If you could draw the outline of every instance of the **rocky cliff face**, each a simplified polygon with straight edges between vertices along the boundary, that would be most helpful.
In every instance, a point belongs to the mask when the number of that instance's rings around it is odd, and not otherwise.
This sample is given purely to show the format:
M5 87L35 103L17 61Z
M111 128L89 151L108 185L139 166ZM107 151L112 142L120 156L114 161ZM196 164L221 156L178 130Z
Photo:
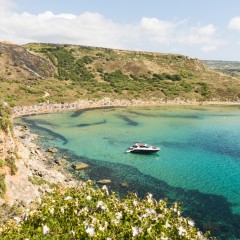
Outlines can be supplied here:
M47 191L51 191L51 186L54 185L64 184L66 186L75 186L79 183L73 179L73 177L64 171L64 167L67 162L62 159L57 159L53 153L46 152L38 146L35 142L37 135L31 133L27 127L23 126L12 126L12 120L11 115L8 115L9 108L4 102L0 101L0 181L0 205L7 203L11 205L16 203L20 203L26 206L35 199L41 196L41 194ZM1 216L3 210L0 206L0 216Z
M17 79L22 78L32 80L34 79L45 78L53 76L54 70L51 64L45 59L35 55L20 45L8 44L0 42L0 74L1 78L8 79L13 79L15 76Z

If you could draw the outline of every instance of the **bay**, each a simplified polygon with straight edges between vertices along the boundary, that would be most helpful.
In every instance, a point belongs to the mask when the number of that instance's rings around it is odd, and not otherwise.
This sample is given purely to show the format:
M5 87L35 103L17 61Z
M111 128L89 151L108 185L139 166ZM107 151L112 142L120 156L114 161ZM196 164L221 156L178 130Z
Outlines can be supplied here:
M72 156L72 161L84 161L92 166L82 177L85 181L89 178L96 180L110 177L113 183L109 187L123 195L130 191L136 191L142 198L148 192L152 192L156 198L168 198L170 202L175 201L182 202L184 214L193 218L202 230L211 230L212 234L223 239L233 239L240 236L240 129L240 108L236 106L156 106L150 107L131 107L77 110L72 112L68 111L59 113L39 115L26 117L15 121L22 124L28 124L33 130L45 137L42 143L44 147L55 146L62 149L62 155L66 152ZM144 142L161 147L161 151L155 154L149 155L126 154L125 150L135 141ZM127 188L120 187L123 182L127 183Z

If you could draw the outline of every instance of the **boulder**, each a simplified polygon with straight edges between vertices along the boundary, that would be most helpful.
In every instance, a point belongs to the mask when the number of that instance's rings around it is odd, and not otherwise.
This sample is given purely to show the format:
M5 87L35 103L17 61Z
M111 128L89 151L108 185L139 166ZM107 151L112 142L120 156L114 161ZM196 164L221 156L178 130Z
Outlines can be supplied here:
M85 163L79 163L72 166L75 170L80 170L85 169L89 167L89 165Z
M54 147L50 147L49 149L48 147L48 152L54 153L58 152L58 149Z
M121 185L121 187L127 188L128 187L128 183L127 182L123 182L119 185Z
M97 182L97 183L102 184L110 184L112 181L109 179L103 179L98 181Z

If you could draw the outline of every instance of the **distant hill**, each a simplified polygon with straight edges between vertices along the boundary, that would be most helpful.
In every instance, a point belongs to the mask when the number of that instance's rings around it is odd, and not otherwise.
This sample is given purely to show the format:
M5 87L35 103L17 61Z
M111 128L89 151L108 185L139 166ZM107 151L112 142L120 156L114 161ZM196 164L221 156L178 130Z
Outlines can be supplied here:
M154 53L135 51L129 51L74 45L46 44L33 43L20 46L12 44L0 43L0 97L7 101L12 105L29 105L42 102L70 102L79 99L87 98L94 99L106 97L128 99L174 99L176 98L196 100L200 101L207 100L237 101L240 97L240 80L233 77L229 74L225 74L213 70L207 62L194 59L182 55Z
M240 77L240 61L225 61L207 60L202 61L210 68L215 70L227 73L233 76Z

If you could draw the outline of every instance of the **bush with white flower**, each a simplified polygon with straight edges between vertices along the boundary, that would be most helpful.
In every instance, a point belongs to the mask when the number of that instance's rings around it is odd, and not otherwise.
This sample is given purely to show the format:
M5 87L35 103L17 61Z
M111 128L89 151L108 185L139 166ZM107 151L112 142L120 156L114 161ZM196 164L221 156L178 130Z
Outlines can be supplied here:
M29 209L21 216L17 216L5 225L0 227L0 239L31 239L103 239L173 239L208 239L198 229L194 227L194 222L190 219L182 217L178 204L174 203L170 208L165 200L156 201L149 193L145 199L140 200L136 194L131 194L122 200L114 193L109 194L107 187L99 188L94 188L92 182L88 182L77 188L70 188L66 189L60 188L45 196L37 206L31 210Z

